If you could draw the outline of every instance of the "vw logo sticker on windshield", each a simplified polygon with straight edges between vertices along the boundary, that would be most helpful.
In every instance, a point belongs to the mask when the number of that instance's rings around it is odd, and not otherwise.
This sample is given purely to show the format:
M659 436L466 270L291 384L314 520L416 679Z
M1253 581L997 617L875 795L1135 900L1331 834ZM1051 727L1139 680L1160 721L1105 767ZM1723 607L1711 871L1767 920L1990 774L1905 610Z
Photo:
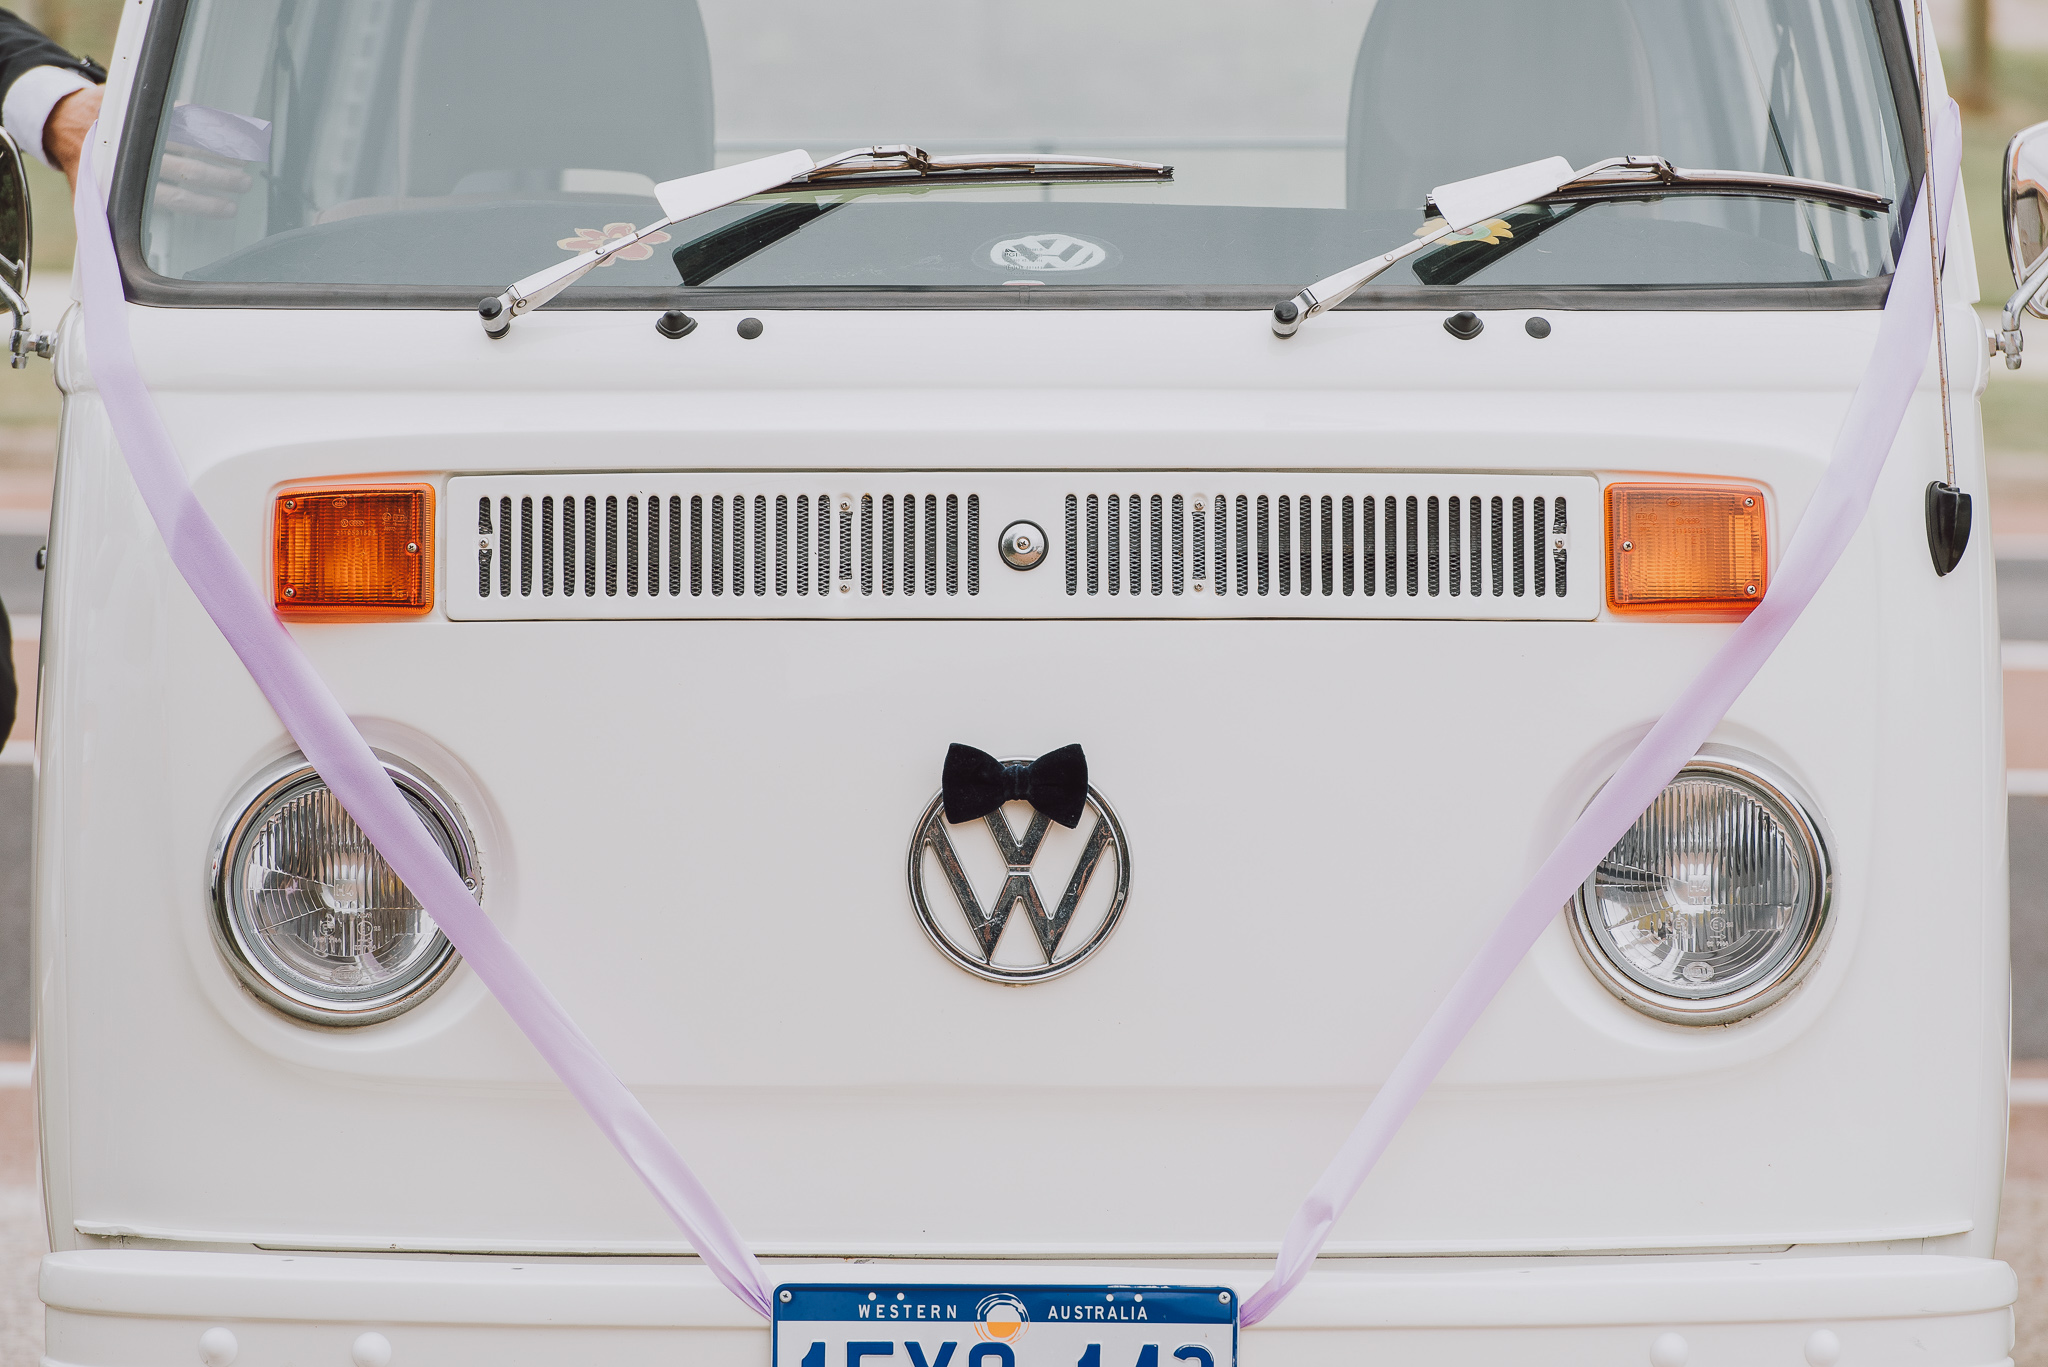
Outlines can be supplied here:
M1020 838L1001 807L982 818L952 826L945 820L943 795L934 798L919 820L909 854L908 879L912 902L925 931L939 950L964 970L988 980L1008 984L1040 983L1077 967L1104 945L1120 921L1129 889L1129 862L1123 829L1111 808L1091 785L1083 822L1075 831L1053 825L1045 814L1013 802L1008 806L1030 811L1029 823ZM1056 900L1049 906L1036 881L1040 873L1048 879L1047 890ZM1024 924L1005 941L1004 932L1018 912ZM986 909L978 887L997 891Z
M983 266L1005 272L1053 273L1089 270L1120 259L1120 253L1111 245L1059 232L1047 232L999 239L985 245L980 256Z

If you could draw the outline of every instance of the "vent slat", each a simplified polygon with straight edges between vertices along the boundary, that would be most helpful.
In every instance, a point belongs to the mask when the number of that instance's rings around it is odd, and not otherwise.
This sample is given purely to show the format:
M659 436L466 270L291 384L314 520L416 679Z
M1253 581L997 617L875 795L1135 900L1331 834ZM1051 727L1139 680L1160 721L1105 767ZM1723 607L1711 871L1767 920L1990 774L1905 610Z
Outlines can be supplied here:
M1150 498L1149 510L1150 518L1150 591L1153 596L1159 596L1164 590L1164 528L1163 495L1153 494Z
M1292 546L1291 523L1292 499L1283 493L1278 499L1278 591L1283 597L1292 592Z
M872 495L863 495L861 502L861 531L860 564L861 593L865 596L872 596L874 583L874 500Z
M723 495L714 495L711 500L710 515L710 536L708 555L711 573L711 593L714 597L723 596L724 589L725 499Z
M880 572L881 590L884 595L893 595L895 591L895 495L886 493L881 500L881 549Z
M1391 496L1384 499L1384 579L1383 592L1387 598L1398 598L1402 592L1402 567L1404 551L1401 536L1401 499Z
M632 597L639 595L640 545L640 498L635 494L626 500L625 583L627 596Z
M1571 525L1565 521L1565 497L1562 493L1556 500L1554 516L1550 530L1552 545L1550 556L1556 567L1556 596L1565 597L1565 567L1571 553L1569 538L1571 534Z
M1133 492L1128 498L1129 534L1128 540L1130 577L1129 582L1129 592L1134 599L1143 593L1143 553L1142 502L1141 495Z
M1185 501L1183 495L1175 494L1172 500L1172 591L1178 597L1185 592L1184 536Z
M1304 493L1296 497L1296 515L1299 558L1297 584L1302 597L1314 597L1318 591L1317 552L1317 525L1314 496Z
M1122 560L1120 551L1122 522L1121 513L1121 495L1110 494L1107 501L1107 517L1108 527L1107 544L1108 592L1112 597L1120 593Z
M1087 591L1090 596L1096 596L1099 592L1101 583L1100 566L1100 552L1101 548L1099 519L1100 509L1100 496L1090 493L1086 501L1086 537Z

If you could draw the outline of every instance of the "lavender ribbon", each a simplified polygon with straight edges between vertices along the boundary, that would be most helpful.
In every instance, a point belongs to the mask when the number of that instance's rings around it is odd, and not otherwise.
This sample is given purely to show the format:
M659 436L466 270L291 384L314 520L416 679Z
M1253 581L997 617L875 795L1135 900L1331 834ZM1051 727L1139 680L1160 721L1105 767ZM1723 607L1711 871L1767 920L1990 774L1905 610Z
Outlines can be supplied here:
M1871 360L1849 406L1830 459L1765 597L1623 763L1540 868L1411 1043L1288 1226L1272 1277L1242 1305L1241 1322L1248 1327L1266 1319L1309 1271L1333 1227L1431 1082L1559 910L1696 752L1801 616L1859 527L1927 360L1934 315L1934 280L1929 254L1909 248L1888 294ZM1959 173L1960 113L1953 101L1943 101L1931 164L1939 167L1937 219L1945 234ZM1923 194L1903 240L1910 245L1928 230Z
M654 1194L721 1282L765 1318L770 1312L768 1285L758 1262L680 1154L557 1001L484 913L196 498L139 369L129 334L124 287L93 165L96 128L87 134L74 206L87 357L110 424L174 564L322 779L505 1010Z

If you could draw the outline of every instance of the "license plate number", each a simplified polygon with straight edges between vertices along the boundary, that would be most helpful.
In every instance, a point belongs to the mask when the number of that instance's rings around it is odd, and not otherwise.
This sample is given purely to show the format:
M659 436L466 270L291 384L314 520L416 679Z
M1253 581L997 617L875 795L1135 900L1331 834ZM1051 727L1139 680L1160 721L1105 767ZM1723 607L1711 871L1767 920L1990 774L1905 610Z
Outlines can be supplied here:
M787 1284L775 1293L773 1367L1235 1367L1237 1303L1229 1288L1115 1285Z

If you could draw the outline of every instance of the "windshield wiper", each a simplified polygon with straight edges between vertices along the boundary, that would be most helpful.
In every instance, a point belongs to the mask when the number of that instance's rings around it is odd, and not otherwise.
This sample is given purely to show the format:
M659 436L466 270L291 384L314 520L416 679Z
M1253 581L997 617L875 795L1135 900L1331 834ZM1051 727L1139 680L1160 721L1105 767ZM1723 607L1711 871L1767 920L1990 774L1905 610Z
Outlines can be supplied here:
M664 218L520 280L500 295L484 299L478 307L486 334L496 339L506 336L514 319L541 306L619 252L684 219L765 193L846 188L863 190L943 184L1007 184L1061 181L1171 181L1172 166L1140 161L1031 153L934 157L917 147L901 144L855 148L819 163L796 150L661 183L654 189ZM724 261L721 270L809 221L815 215L789 216L784 233L772 235L753 227L751 249Z
M1432 189L1426 209L1435 215L1417 238L1385 254L1322 279L1274 308L1274 335L1290 338L1304 321L1329 310L1399 261L1528 205L1574 204L1692 194L1773 198L1822 202L1866 214L1888 212L1893 201L1874 192L1796 176L1721 170L1689 170L1652 155L1608 158L1575 172L1559 157ZM1570 216L1563 212L1530 226L1538 233Z
M661 220L521 279L499 296L485 298L478 307L486 334L494 338L505 337L514 319L541 306L615 254L678 221L743 200L787 183L791 178L810 172L816 165L806 152L796 150L661 183L654 190L664 215Z
M1173 166L1120 159L1024 153L936 157L908 144L855 149L823 163L782 189L820 191L819 197L808 201L780 202L686 242L672 251L681 284L699 286L850 202L858 193L905 188L1057 182L1171 182Z
M1624 156L1598 162L1574 174L1573 178L1543 198L1544 202L1592 201L1693 194L1754 197L1817 201L1867 213L1889 212L1893 200L1875 192L1818 180L1781 174L1680 168L1657 156Z
M1052 181L1171 182L1174 168L1165 164L1125 159L1030 153L1007 153L936 157L915 146L897 143L850 150L818 165L806 175L796 178L790 188L848 185L863 188L886 188L951 183L1035 183Z

